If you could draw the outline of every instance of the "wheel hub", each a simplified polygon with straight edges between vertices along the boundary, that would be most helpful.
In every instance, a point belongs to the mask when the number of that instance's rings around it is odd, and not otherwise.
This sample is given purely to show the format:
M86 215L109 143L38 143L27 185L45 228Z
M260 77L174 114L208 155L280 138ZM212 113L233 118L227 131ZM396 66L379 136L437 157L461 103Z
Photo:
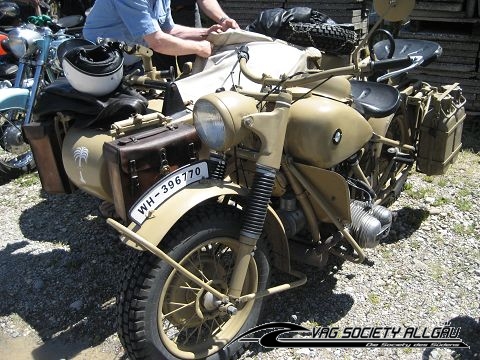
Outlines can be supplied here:
M17 154L17 155L25 153L29 148L27 144L26 144L24 140L20 129L14 126L9 124L10 125L4 125L3 130L3 135L1 141L1 145L3 149L13 154Z

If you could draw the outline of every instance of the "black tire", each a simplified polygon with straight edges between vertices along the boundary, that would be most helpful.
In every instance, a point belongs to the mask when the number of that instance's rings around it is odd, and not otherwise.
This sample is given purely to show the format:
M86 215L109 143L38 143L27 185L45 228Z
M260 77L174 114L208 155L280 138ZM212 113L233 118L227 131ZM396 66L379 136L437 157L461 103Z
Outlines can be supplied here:
M225 347L232 339L256 325L260 314L262 301L258 300L246 304L238 308L237 314L232 316L221 314L215 310L208 312L204 306L203 291L163 261L149 253L142 253L130 266L126 273L120 294L117 299L119 328L118 333L121 341L131 359L183 359L192 358L225 359L239 356L245 349L245 343L235 342ZM236 208L216 204L202 207L192 211L179 222L162 242L162 249L193 272L209 280L221 291L226 291L239 231L241 214ZM260 246L250 264L244 289L245 293L266 288L269 280L270 266L265 253ZM205 316L202 320L195 311L195 305ZM222 344L215 349L214 343ZM161 309L161 320L159 315ZM167 327L165 332L163 326Z
M297 23L291 22L282 27L277 36L281 39L291 43L306 47L314 47L325 52L338 55L348 55L352 53L356 45L356 33L352 30L343 28L337 25L313 23Z
M22 134L21 128L25 114L25 109L14 109L6 111L0 111L0 175L5 178L12 179L29 172L35 169L35 162L30 147L25 141Z

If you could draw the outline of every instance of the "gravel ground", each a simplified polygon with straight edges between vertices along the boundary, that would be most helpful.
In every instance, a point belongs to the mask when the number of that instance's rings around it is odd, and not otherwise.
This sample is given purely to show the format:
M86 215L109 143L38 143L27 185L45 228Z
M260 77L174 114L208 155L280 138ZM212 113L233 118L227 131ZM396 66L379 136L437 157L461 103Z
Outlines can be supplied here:
M471 347L454 351L447 349L274 349L254 348L243 355L243 359L459 359L480 359L480 209L478 193L480 177L480 136L478 127L466 133L464 142L466 149L446 175L438 177L427 177L420 174L412 174L403 195L392 207L398 215L389 238L374 249L367 249L367 255L376 262L374 268L346 263L319 272L304 266L299 268L310 278L306 286L269 298L261 323L276 321L294 322L306 327L321 326L335 326L341 329L350 326L414 326L432 328L448 322L453 326L461 328L460 338ZM0 259L0 359L126 359L115 331L115 297L125 262L133 251L121 244L115 232L108 227L98 211L99 201L81 192L70 195L48 195L42 191L36 173L0 185L0 212L4 214L1 224Z

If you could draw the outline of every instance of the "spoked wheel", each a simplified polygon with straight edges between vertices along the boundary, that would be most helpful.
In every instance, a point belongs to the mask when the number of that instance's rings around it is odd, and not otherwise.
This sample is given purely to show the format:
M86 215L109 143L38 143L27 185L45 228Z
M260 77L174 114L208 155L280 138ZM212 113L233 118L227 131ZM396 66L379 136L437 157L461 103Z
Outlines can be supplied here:
M25 115L24 109L14 109L0 112L0 174L8 178L13 178L19 176L32 170L35 168L35 162L30 147L25 141L22 134L21 128Z
M413 158L410 154L402 152L399 148L392 147L387 145L383 145L378 163L378 167L375 171L373 175L375 179L373 188L377 195L378 203L382 205L388 206L399 196L402 191L409 172L413 164ZM390 139L399 141L402 144L411 145L411 132L406 119L403 114L396 114L392 120L387 130L386 137Z
M260 314L261 300L252 301L237 306L236 314L227 313L220 305L213 295L153 255L142 254L127 273L118 301L119 319L120 323L119 336L130 357L134 359L204 359L223 359L232 357L243 352L243 343L235 342L226 347L234 338L255 325ZM227 293L238 248L238 237L241 214L233 207L216 205L201 208L192 212L174 228L167 240L169 247L168 254L205 282L222 292ZM270 271L268 261L264 252L258 248L249 264L242 294L252 293L266 288Z

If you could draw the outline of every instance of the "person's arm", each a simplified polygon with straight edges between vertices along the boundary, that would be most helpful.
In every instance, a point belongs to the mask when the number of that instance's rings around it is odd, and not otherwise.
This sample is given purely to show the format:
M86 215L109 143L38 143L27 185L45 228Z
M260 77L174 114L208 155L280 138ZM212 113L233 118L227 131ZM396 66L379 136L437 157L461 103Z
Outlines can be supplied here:
M205 58L211 56L212 45L209 41L203 40L194 40L181 38L173 34L160 31L150 34L144 36L144 40L148 43L146 44L155 51L163 54L175 56L178 55L185 55L194 54ZM197 29L205 32L206 29ZM173 30L180 25L175 25Z
M213 32L222 32L222 26L218 24L213 25L209 28L201 28L189 27L181 25L175 24L173 28L167 33L169 34L183 39L196 40L204 40L207 36L209 34Z
M239 27L237 23L234 19L229 18L227 14L223 10L217 0L196 0L199 7L207 16L218 24L221 25L223 30L230 28L238 29Z

